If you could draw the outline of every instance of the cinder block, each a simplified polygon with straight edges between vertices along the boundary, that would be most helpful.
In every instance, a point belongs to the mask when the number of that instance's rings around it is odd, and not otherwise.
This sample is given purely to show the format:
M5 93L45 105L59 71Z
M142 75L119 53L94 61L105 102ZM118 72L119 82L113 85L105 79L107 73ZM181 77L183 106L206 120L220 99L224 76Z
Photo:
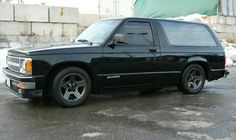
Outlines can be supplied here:
M236 18L234 17L226 17L226 21L225 21L227 25L235 25L236 23Z
M213 24L217 24L217 16L209 16L203 20L206 20L208 22L206 23Z
M14 19L13 14L14 11L13 10L13 5L9 3L0 3L0 20L11 21L15 20Z
M216 24L214 26L213 24L213 28L217 33L221 33L226 32L226 25Z
M63 24L63 36L69 37L76 36L77 36L77 24Z
M16 6L15 4L15 20L18 21L24 21L41 22L48 22L48 8L47 6L39 5L21 5L17 4Z
M226 20L226 17L224 16L217 16L217 23L220 24L225 24Z
M229 34L236 34L236 26L226 26L226 28L225 32Z
M227 6L228 6L228 1L226 0L221 0L221 4L222 8L221 6L222 9L222 13L224 16L228 16L229 14Z
M13 36L16 35L16 36L18 35L23 36L32 34L31 33L31 23L15 22L0 22L0 35L9 35Z
M41 36L51 36L55 37L58 36L62 36L62 24L50 23L32 23L32 35Z
M82 33L87 27L85 26L79 26L77 29L77 33L78 35Z
M79 17L79 25L82 26L88 26L92 24L101 19L102 18L98 15L92 14L80 14Z
M228 0L228 12L229 16L233 16L234 15L233 6L234 2L233 1L235 0Z
M77 8L73 8L61 7L50 7L50 22L54 22L67 23L78 23L79 19L79 12Z

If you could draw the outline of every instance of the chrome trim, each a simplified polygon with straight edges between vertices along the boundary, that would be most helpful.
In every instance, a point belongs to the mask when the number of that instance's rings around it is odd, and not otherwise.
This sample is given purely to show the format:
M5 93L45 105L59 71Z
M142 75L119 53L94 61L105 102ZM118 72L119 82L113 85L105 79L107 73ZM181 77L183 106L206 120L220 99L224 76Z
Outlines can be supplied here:
M22 79L32 79L34 77L30 76L21 76L14 74L13 74L9 72L4 69L3 68L3 73L7 75L10 75L17 78Z
M15 72L19 72L20 70L20 58L18 57L10 56L8 55L6 59L7 63L7 67L11 70ZM17 61L12 61L15 60Z
M144 72L130 73L120 73L106 74L98 74L98 76L118 76L133 75L141 75L156 74L173 74L171 73L179 74L182 72L180 71L165 71L167 72L164 71L162 72Z
M4 69L2 70L4 74L9 75L13 77L15 77L21 79L29 79L36 78L45 77L43 76L22 76L15 74L9 72Z
M9 61L8 64L9 65L10 65L17 67L20 67L20 64L18 63L11 63L9 64Z
M223 71L225 71L225 69L211 69L212 72Z

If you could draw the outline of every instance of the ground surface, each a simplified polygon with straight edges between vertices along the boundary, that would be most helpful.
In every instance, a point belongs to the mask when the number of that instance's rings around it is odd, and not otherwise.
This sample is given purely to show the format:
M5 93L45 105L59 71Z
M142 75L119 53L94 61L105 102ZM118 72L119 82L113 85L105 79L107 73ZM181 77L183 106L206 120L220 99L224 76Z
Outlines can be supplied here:
M102 96L91 96L88 102L82 107L66 109L58 106L52 99L32 101L21 99L13 95L2 85L0 87L0 139L14 140L15 139L20 140L49 139L115 139L144 139L149 140L154 139L165 140L170 139L179 140L192 139L221 140L236 139L236 67L228 69L232 72L228 79L223 79L206 84L203 92L197 95L183 95L175 88L164 89L158 92L152 92L145 95L136 92L130 93L123 92L121 93L108 93Z

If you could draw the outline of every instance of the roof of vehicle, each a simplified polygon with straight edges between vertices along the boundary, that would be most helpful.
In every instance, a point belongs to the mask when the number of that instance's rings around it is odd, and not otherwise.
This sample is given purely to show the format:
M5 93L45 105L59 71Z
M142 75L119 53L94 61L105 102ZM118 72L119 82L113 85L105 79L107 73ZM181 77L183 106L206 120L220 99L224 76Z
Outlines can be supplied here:
M150 20L163 21L176 22L189 23L198 24L207 25L204 23L195 22L182 20L170 19L165 19L151 18L137 17L120 17L118 18L114 18L102 19L105 20L120 20L118 19L123 20Z

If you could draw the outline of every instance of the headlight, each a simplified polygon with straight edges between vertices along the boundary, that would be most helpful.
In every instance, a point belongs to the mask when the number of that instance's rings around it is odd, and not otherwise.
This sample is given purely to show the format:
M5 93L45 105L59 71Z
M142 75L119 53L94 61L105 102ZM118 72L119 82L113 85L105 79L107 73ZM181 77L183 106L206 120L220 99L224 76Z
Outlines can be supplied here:
M19 69L20 73L31 75L32 73L32 59L30 58L23 58L19 60Z

